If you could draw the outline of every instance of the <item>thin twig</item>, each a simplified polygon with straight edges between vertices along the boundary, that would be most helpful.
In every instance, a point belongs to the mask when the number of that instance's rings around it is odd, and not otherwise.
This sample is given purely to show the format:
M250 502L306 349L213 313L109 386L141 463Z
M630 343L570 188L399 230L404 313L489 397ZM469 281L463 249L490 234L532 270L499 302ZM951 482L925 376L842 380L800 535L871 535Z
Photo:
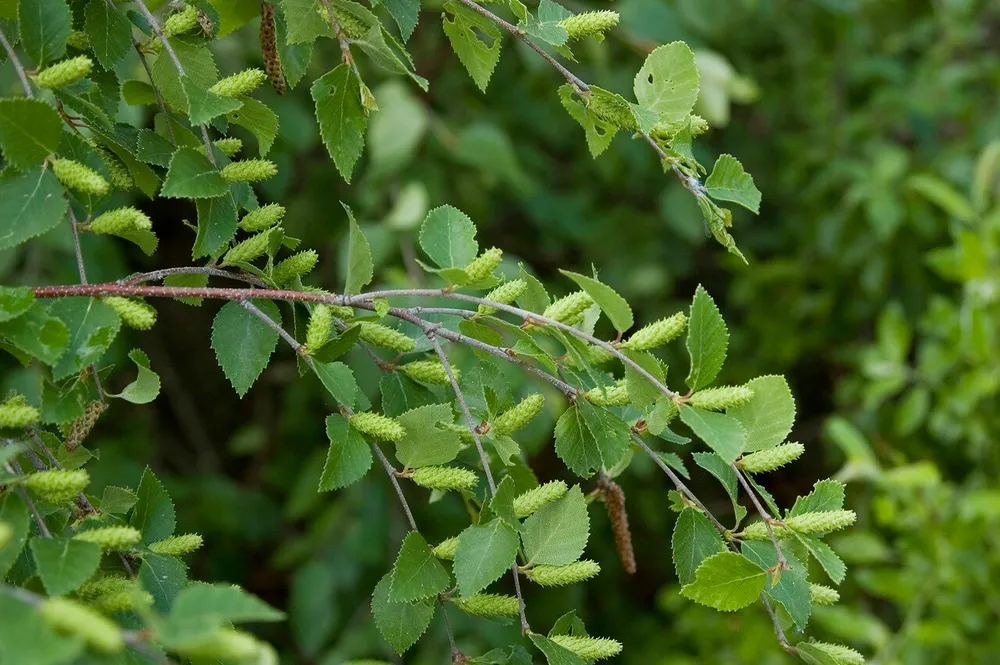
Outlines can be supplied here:
M2 29L0 29L0 43L7 54L11 62L15 68L25 93L26 97L31 98L34 96L24 68L22 64L19 60L11 44Z
M466 663L468 659L458 648L450 621L447 614L446 605L443 599L439 595L438 600L441 608L441 612L445 624L446 632L450 645L452 657L452 663L457 664Z
M760 598L768 614L772 621L777 638L782 647L789 652L795 652L796 650L788 641L780 624L777 615L765 594L761 591Z
M164 116L167 132L170 142L176 145L177 141L174 133L173 128L165 102L154 80L152 71L142 47L137 40L133 40L133 45L139 57L141 63L148 77L150 85L153 90L157 104ZM114 2L111 0L106 0L112 7Z
M252 313L273 330L299 355L312 367L312 359L308 356L302 353L303 346L289 333L285 329L257 307L248 299L242 299L238 301L240 305Z
M42 517L38 511L27 490L23 485L18 485L18 490L33 516L37 524L40 534L47 539L52 537ZM23 470L16 461L12 460L3 464L9 473L15 473L18 475L23 475Z
M376 454L390 479L406 515L407 519L412 530L417 531L418 529L410 508L397 478L397 472L384 454L379 446L371 442L371 447Z
M182 267L170 268L144 273L137 273L118 281L119 284L140 284L148 282L157 282L171 276L182 275L201 274L235 280L266 288L267 284L262 280L254 276L206 266L193 266L191 267Z
M88 283L84 261L80 243L78 221L70 203L67 207L67 215L72 231L74 249L80 283L85 286ZM104 393L96 364L90 365L90 371L93 376L98 397L101 402L105 401Z
M757 511L762 518L771 541L777 555L777 564L780 570L788 569L789 566L772 528L770 523L772 518L768 512L760 502L758 498L742 472L734 463L731 467L744 489L750 497Z

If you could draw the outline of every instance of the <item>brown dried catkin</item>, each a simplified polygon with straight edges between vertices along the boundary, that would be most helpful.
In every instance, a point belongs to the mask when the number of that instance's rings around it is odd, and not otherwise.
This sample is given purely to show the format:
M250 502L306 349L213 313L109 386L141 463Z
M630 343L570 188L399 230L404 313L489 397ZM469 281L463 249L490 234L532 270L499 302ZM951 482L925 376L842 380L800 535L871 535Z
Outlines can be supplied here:
M94 400L85 407L84 415L73 421L70 427L65 442L66 451L72 451L79 447L87 437L95 425L99 417L108 406L103 402Z
M605 505L612 527L618 552L624 571L630 575L636 573L636 565L627 513L625 506L625 494L619 485L610 479L601 479L600 485Z
M275 28L274 9L274 4L266 2L261 2L261 21L259 34L262 57L268 77L275 91L280 95L285 93L287 89L278 53Z

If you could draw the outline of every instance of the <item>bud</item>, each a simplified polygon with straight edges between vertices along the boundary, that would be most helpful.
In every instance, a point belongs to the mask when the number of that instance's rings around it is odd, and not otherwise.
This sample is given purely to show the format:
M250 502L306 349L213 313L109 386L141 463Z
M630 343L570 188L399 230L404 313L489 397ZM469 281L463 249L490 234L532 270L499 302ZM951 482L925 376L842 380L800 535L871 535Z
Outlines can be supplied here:
M16 394L0 405L0 428L22 429L38 421L40 417L40 410L27 404L26 399L23 395Z
M443 541L433 548L432 551L435 557L444 560L453 560L457 549L458 541L458 537L452 537Z
M516 279L505 283L495 288L486 295L484 299L502 304L509 304L513 302L525 292L527 288L527 284L524 280ZM497 311L495 308L485 305L479 305L476 315L481 316L493 314Z
M248 661L257 657L261 650L262 645L250 634L228 628L217 628L209 638L193 644L187 644L178 651L192 658L211 660L223 660L227 662Z
M153 543L149 545L149 550L155 553L160 554L174 556L181 556L192 552L200 548L203 544L203 538L200 534L192 533L174 536Z
M679 312L673 315L650 324L640 329L631 335L629 339L619 344L619 348L640 351L652 349L664 345L679 336L686 326L687 318L683 312Z
M520 519L530 515L545 505L562 497L568 490L567 484L562 481L551 481L517 496L513 502L513 507L516 517Z
M68 188L74 189L86 194L99 195L106 194L110 188L108 182L98 173L92 169L74 160L59 158L51 160L52 172L62 184Z
M808 642L810 646L830 656L831 662L835 662L838 665L864 665L865 661L864 656L855 650L843 645L818 642Z
M617 12L608 10L584 12L561 20L557 25L567 30L569 40L576 40L592 35L600 34L612 28L618 24L620 16Z
M127 192L135 187L135 183L129 171L122 161L115 155L111 152L99 147L97 149L109 172L111 184L115 189Z
M78 533L72 538L76 540L95 543L104 551L117 551L127 549L138 543L141 539L141 532L133 527L121 526L114 526L110 527L102 527Z
M480 617L515 616L519 613L519 602L517 598L512 596L492 594L476 594L476 595L460 598L450 598L451 601L468 614Z
M243 144L242 139L231 137L224 138L214 141L213 145L228 157L232 158L234 155L242 150Z
M687 399L687 404L707 410L720 411L749 402L754 395L753 390L744 386L723 386L721 387L709 388L696 392Z
M60 62L50 66L35 75L35 82L40 88L57 89L74 83L89 74L93 65L91 59L85 55L80 55Z
M448 385L450 381L444 366L439 360L424 360L407 363L398 369L414 380L424 383L435 385ZM460 371L456 368L451 368L457 382L460 377Z
M239 97L247 95L261 85L267 78L266 73L262 70L255 68L251 68L222 79L209 88L209 92L225 97Z
M13 529L7 522L0 522L0 550L2 550L11 539L13 536Z
M28 476L23 480L23 484L37 493L50 503L57 504L69 503L88 486L90 479L88 472L84 470L51 469L36 472Z
M596 576L600 571L600 564L590 560L582 560L566 565L538 565L524 570L525 576L533 582L541 586L564 586L580 582Z
M549 636L550 640L587 661L598 660L613 657L622 651L622 644L614 639L562 635Z
M362 320L360 332L361 339L373 345L404 353L412 351L416 348L415 340L396 330L380 324Z
M253 236L239 243L227 251L223 258L222 265L227 265L239 263L248 263L265 254L269 250L270 244L270 231L264 231Z
M73 30L67 39L66 46L82 51L86 51L90 50L90 44L88 35L84 31L78 30Z
M469 265L465 267L465 271L469 278L473 282L479 282L491 276L496 268L499 266L502 258L502 250L494 247L487 250L474 259Z
M839 592L833 588L822 585L814 584L810 584L811 603L819 605L832 605L838 602L840 598Z
M93 219L85 228L96 233L119 235L135 228L150 230L153 226L149 217L134 207L123 207L106 212Z
M751 473L760 473L774 470L800 457L804 451L804 446L799 443L786 443L767 450L745 455L737 464L744 470Z
M412 472L411 479L418 485L431 489L446 491L450 490L459 491L471 491L478 483L478 476L470 470L455 467L437 466L428 466L417 469Z
M195 28L198 24L198 11L193 5L185 5L182 10L173 14L166 19L163 24L162 29L166 37L172 37L189 31Z
M696 114L692 114L689 116L690 120L689 129L691 133L695 137L703 134L709 130L709 122L702 116Z
M240 229L249 232L255 232L264 230L271 227L280 222L287 210L280 204L271 203L260 207L246 214L241 220L238 225Z
M854 523L856 519L855 511L843 510L837 511L825 511L811 512L787 518L781 524L772 522L771 527L776 538L783 538L791 531L806 535L819 535L842 529ZM768 540L769 536L764 522L760 521L749 525L742 531L740 537L746 540Z
M350 425L362 433L379 440L397 441L405 437L406 431L397 420L372 412L362 412L351 415L349 419Z
M65 446L68 451L72 451L79 447L92 430L100 416L108 406L100 400L94 400L87 404L83 415L72 422L69 429L65 442Z
M275 163L269 160L263 159L251 159L247 160L232 162L221 169L221 174L226 181L233 182L252 183L270 178L277 174L277 167Z
M579 316L594 303L593 299L584 291L577 291L557 300L548 306L543 313L544 317L564 323L568 323Z
M261 21L259 31L259 40L263 62L273 88L279 95L283 95L287 90L285 79L282 69L276 37L274 3L261 2Z
M534 393L522 399L519 403L500 415L496 416L492 424L492 429L499 435L509 435L525 426L540 413L544 403L544 397L538 393Z
M112 307L126 325L137 330L148 330L155 324L157 317L156 310L150 305L141 300L115 296L108 296L101 299L107 304Z
M293 255L277 264L274 268L272 274L272 280L278 284L286 284L297 278L301 277L312 271L318 261L318 253L314 250L307 250Z
M84 605L65 598L51 598L44 601L38 608L39 615L57 632L79 637L89 646L98 651L105 653L118 653L126 647L121 631L115 623Z
M585 392L584 396L595 405L604 406L626 406L629 402L629 396L625 382L620 382L610 386L598 387Z

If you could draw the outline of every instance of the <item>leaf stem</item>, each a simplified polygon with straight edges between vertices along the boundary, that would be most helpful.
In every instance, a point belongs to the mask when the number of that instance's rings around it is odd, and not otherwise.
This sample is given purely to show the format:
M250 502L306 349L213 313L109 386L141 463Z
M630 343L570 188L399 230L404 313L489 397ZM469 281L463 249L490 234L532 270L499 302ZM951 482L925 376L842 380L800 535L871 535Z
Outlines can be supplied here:
M731 467L736 474L741 484L751 499L757 511L762 518L771 541L777 555L778 565L781 570L790 568L774 533L770 523L772 519L768 512L761 503L740 469L733 463Z

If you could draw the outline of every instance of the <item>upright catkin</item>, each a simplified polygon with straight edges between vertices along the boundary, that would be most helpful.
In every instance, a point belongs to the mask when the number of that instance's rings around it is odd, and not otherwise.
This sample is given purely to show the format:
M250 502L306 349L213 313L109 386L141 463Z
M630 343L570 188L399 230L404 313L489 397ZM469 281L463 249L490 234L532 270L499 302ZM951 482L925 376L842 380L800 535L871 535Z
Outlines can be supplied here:
M611 479L601 478L600 485L606 509L611 523L617 549L624 571L630 575L636 573L636 563L627 513L625 505L625 496L621 487Z
M274 4L267 2L261 2L261 22L259 32L260 45L262 57L267 75L274 90L280 95L286 94L287 88L279 57L275 31Z

